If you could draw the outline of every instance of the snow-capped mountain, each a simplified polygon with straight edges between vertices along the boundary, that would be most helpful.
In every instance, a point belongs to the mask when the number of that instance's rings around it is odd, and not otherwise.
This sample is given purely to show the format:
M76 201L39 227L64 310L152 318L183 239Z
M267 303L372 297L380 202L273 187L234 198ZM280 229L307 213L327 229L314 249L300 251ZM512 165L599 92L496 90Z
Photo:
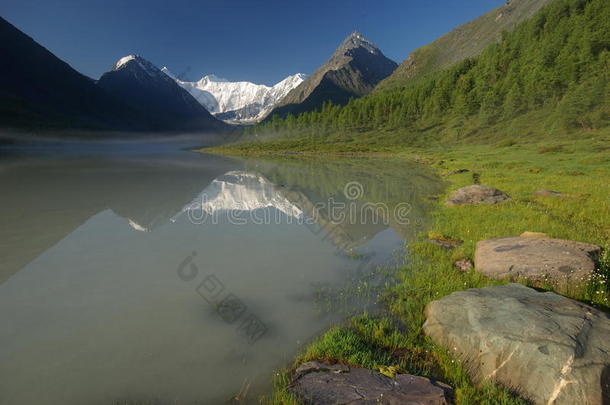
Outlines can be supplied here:
M182 81L170 72L167 68L162 68L163 72L175 79L178 84L185 89L211 113L218 118L228 122L245 123L258 121L264 118L289 92L300 84L306 79L306 75L299 73L288 77L273 86L268 86L244 81L240 82L231 82L213 75L208 75L195 82Z

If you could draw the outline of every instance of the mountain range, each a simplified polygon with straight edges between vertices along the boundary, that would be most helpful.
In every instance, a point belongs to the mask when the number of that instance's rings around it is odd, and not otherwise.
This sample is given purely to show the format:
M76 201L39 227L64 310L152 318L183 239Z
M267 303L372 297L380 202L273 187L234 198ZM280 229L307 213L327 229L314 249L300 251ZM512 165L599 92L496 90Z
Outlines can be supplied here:
M201 131L222 131L227 129L226 125L212 116L187 92L180 87L170 78L149 62L140 57L132 56L121 59L110 72L106 73L97 82L79 73L5 20L0 17L0 53L2 60L0 67L0 121L3 127L32 129L78 129L139 132L196 130Z
M137 55L130 55L120 59L114 66L112 70L103 74L97 83L97 85L125 103L142 113L155 130L193 130L201 129L222 131L226 125L216 119L184 89L177 85L175 81L150 62Z
M171 73L166 67L161 70L174 79L180 86L186 90L202 105L211 113L221 120L233 123L251 123L260 121L293 89L305 80L307 76L300 73L287 77L273 86L268 86L245 81L231 82L213 75L206 75L198 81L192 82L181 80Z
M196 81L187 81L175 76L166 68L159 69L141 56L131 55L122 58L97 81L81 74L6 21L0 18L0 50L3 62L0 66L0 122L3 127L58 129L62 128L133 131L225 131L231 127L225 123L250 124L318 110L327 102L337 105L345 105L352 99L390 89L400 88L413 79L430 75L477 56L491 44L500 40L503 34L529 18L553 0L508 0L505 4L478 18L457 28L433 42L414 51L399 65L385 56L380 49L356 31L347 37L325 63L309 76L299 73L288 77L271 87L244 81L232 82L209 74Z

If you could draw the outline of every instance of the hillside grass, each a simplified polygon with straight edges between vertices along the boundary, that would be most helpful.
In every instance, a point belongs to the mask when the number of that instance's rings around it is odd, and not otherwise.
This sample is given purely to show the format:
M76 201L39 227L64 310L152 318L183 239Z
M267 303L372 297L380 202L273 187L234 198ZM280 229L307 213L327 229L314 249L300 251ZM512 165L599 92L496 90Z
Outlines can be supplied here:
M508 390L489 382L482 386L473 384L464 365L446 349L436 345L422 333L425 306L430 302L460 290L502 284L506 282L486 278L474 270L466 273L454 269L454 260L473 257L476 242L487 238L518 235L526 231L547 233L550 237L570 239L598 244L605 249L594 277L561 289L550 283L537 286L590 304L604 311L610 310L608 282L610 275L610 259L608 255L610 234L610 128L582 133L573 138L547 142L516 143L507 137L493 144L463 144L449 148L436 144L423 148L400 149L396 155L417 160L433 167L442 175L458 169L468 169L469 172L444 177L447 182L446 192L438 196L438 205L433 214L434 224L427 234L422 234L419 241L409 246L408 265L398 269L398 283L386 291L383 302L387 312L385 316L373 317L366 314L349 320L347 324L334 327L314 341L299 355L291 366L275 373L273 394L260 400L264 404L299 404L289 389L293 369L304 361L319 359L375 369L391 374L393 370L439 379L455 387L455 404L525 404L529 402ZM453 190L473 183L474 174L482 184L502 189L512 197L511 201L499 205L450 207L443 205L447 195ZM428 243L424 240L429 234L464 241L457 249L449 250ZM533 198L532 193L540 188L562 192L564 197Z

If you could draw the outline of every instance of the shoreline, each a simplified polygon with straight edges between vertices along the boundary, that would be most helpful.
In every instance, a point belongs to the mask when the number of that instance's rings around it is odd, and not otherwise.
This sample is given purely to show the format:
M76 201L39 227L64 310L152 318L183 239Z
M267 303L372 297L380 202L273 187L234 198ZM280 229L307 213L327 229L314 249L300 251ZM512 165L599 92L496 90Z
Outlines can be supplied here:
M604 248L598 271L599 277L563 290L551 284L543 285L517 279L521 283L557 293L591 305L605 312L610 312L608 281L610 266L607 253L610 242L610 209L602 195L610 195L610 186L603 181L610 177L610 159L604 146L606 137L602 134L598 139L562 140L551 146L548 142L511 145L503 147L495 145L458 145L450 150L403 148L395 152L318 152L268 151L253 153L237 153L227 150L221 152L204 150L204 153L255 157L319 156L324 157L389 157L410 159L431 167L449 184L444 194L437 196L438 202L433 212L434 222L427 235L422 235L419 241L410 245L410 264L397 269L398 283L385 292L384 304L389 317L371 317L365 313L346 321L346 325L331 328L309 344L303 352L296 355L292 364L274 374L274 389L270 395L261 399L264 404L300 404L289 388L295 368L303 362L320 359L331 362L380 370L389 367L396 367L404 372L440 380L454 387L458 398L457 404L474 403L490 403L523 404L528 403L510 390L493 383L474 384L468 375L467 366L446 349L435 344L421 332L424 318L423 310L428 303L462 290L507 284L508 280L491 280L475 270L460 272L454 268L454 261L464 258L472 260L476 242L493 237L517 236L523 232L545 232L551 237L594 243ZM443 204L450 191L473 183L475 173L481 184L504 190L514 198L509 202L490 206L448 207ZM426 242L427 236L464 240L456 249L446 249ZM538 189L556 189L565 194L564 198L538 198L531 195ZM398 318L402 323L397 327L391 318ZM469 172L453 173L466 168Z

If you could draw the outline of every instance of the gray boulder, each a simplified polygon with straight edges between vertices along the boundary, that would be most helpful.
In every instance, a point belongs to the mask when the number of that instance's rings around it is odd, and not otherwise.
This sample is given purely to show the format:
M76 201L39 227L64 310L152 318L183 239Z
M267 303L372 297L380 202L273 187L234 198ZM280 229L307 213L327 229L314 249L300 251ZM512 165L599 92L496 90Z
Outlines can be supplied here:
M512 279L527 278L533 280L547 280L560 284L569 281L580 281L590 275L595 269L595 264L601 250L599 246L586 243L541 237L507 237L484 240L477 243L475 255L475 269L490 277L504 279Z
M503 202L511 198L505 193L497 189L490 187L477 184L461 188L452 192L445 205L451 206L471 204L495 204Z
M535 404L554 405L607 405L610 398L610 319L607 314L581 303L550 292L542 293L519 284L460 291L430 303L425 310L427 319L423 327L424 332L437 343L447 348L465 363L474 381L480 383L490 380L515 390Z
M397 405L401 404L418 405L441 405L450 404L453 391L448 385L421 377L405 374L398 374L394 379L372 370L342 365L329 365L316 361L303 363L296 371L291 388L305 403L317 405L363 404L374 404Z

